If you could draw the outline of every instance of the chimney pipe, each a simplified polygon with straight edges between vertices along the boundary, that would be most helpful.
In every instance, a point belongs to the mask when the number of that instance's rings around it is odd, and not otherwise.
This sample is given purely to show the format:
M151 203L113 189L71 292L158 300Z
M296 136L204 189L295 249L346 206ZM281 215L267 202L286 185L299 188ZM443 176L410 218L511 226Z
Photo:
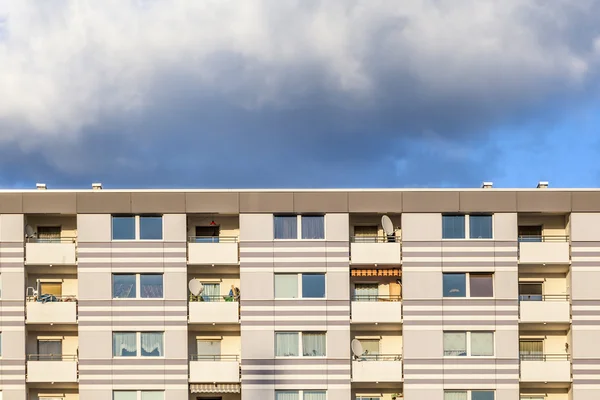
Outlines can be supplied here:
M547 182L549 181L539 181L537 185L538 190L539 189L543 189L548 188L549 183Z
M486 189L490 189L493 188L493 182L483 182L482 184L482 188Z
M47 185L44 183L36 183L36 188L39 190L45 190L47 189Z
M95 190L101 190L102 188L102 183L92 183L92 189Z

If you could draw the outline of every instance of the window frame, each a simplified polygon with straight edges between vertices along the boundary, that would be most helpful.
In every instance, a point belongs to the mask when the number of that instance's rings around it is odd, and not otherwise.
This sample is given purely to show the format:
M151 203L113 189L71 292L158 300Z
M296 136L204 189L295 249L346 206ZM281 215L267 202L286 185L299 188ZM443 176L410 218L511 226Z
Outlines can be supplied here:
M298 358L313 359L322 359L327 358L327 331L317 330L319 331L275 331L274 334L275 335L274 342L275 346L274 353L276 359L294 359ZM277 356L277 333L287 334L298 334L298 356ZM304 356L303 337L304 334L322 334L325 338L325 354L321 356Z
M445 299L491 299L495 298L496 291L495 284L495 276L494 272L442 272L442 298ZM471 275L487 275L491 276L492 282L492 296L471 296L471 284L470 279ZM446 292L444 285L444 275L465 275L465 296L445 296Z
M164 273L111 273L111 300L165 300L164 279ZM135 287L136 297L114 297L114 275L133 275L135 278ZM160 275L162 278L162 297L142 297L141 288L141 275Z
M443 343L443 358L457 359L472 358L495 358L497 353L496 348L496 342L495 331L483 330L469 331L449 330L443 332L443 338L446 333L464 333L466 341L466 347L465 351L466 355L462 356L458 355L459 356L447 355L445 353L446 351ZM492 333L492 355L472 355L471 334L474 333Z
M166 351L165 335L165 331L127 331L112 331L112 335L111 340L113 341L112 346L112 358L125 359L164 359ZM136 333L136 356L127 356L115 355L114 342L114 333ZM142 347L141 334L144 333L162 333L162 343L163 355L159 356L148 356L142 355Z
M495 224L494 217L494 213L475 213L471 214L451 213L442 213L442 240L447 241L472 240L481 241L494 240L494 230ZM487 216L491 217L491 237L487 238L477 238L471 237L470 222L470 216ZM458 238L444 238L444 216L464 216L464 237Z
M321 392L325 393L325 398L327 399L328 398L327 394L327 390L323 389L307 389L303 390L287 389L277 389L279 390L275 390L275 392L274 399L277 400L277 393L280 392L289 393L293 392L294 393L298 393L298 400L304 400L304 393L307 392Z
M164 241L164 235L165 231L164 222L164 215L160 214L111 214L111 241L118 242L131 242L135 241L150 242L160 242ZM140 219L144 217L150 217L161 218L161 239L141 239ZM129 217L134 218L134 238L128 239L114 239L114 230L113 223L115 218L122 218Z
M273 214L273 241L296 241L300 240L307 241L326 241L326 236L327 221L326 214L313 214L309 213L303 214L291 214L280 213L276 214ZM302 216L313 217L318 216L323 217L323 229L324 237L319 239L306 239L302 238ZM275 217L293 217L294 215L297 219L296 226L296 237L291 239L279 238L275 238Z
M320 300L327 299L327 274L324 272L308 272L306 273L274 273L273 283L274 295L274 300ZM276 281L275 276L288 275L292 276L296 275L298 280L297 283L297 297L275 297L275 287ZM324 280L324 286L325 292L323 297L303 297L303 285L302 278L304 274L309 275L322 275Z
M112 392L112 396L111 400L115 400L115 392L135 392L136 394L136 400L141 400L142 398L142 392L161 392L163 393L162 400L166 399L165 398L165 391L163 390L113 390Z

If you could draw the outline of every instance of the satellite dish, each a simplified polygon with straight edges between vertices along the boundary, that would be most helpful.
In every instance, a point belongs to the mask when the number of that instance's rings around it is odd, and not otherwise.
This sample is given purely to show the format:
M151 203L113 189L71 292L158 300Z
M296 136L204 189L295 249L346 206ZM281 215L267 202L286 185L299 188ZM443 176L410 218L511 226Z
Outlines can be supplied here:
M362 345L359 340L355 339L353 339L351 343L351 349L355 357L359 357L363 355L364 352L363 349Z
M35 232L32 226L30 225L26 225L25 228L25 233L26 237L33 237L35 233Z
M200 283L197 279L193 279L189 281L188 285L189 291L190 291L192 295L196 296L200 295L203 291L204 288L201 282Z
M384 231L386 235L390 236L395 234L393 224L391 220L387 215L383 215L381 219L382 226Z

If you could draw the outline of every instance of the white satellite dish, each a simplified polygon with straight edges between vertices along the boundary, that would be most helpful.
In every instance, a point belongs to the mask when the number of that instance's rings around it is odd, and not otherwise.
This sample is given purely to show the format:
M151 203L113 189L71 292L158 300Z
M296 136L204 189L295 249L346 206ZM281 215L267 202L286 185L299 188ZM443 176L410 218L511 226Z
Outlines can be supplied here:
M26 225L25 228L25 234L27 238L34 237L35 232L32 226L30 225Z
M390 236L395 234L393 224L391 220L387 215L383 215L381 219L382 226L384 231L386 235Z
M189 281L188 286L189 290L192 295L196 296L200 295L203 291L204 288L201 282L200 283L197 279L193 279Z
M359 357L363 355L364 351L362 345L359 340L355 339L353 339L351 343L351 349L353 353L354 356L358 358Z

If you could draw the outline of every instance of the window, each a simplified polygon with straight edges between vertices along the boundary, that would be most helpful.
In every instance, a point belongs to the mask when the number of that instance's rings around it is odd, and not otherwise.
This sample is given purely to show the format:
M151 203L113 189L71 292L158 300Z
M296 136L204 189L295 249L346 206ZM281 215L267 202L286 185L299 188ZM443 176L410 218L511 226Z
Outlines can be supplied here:
M354 241L361 243L373 242L377 242L378 234L378 228L375 224L375 226L354 226Z
M518 226L518 238L519 242L542 242L542 235L543 229L541 225L537 226Z
M354 296L353 301L377 301L379 293L378 287L378 283L360 284L358 283L354 285Z
M543 351L544 345L543 340L539 339L540 340L523 340L519 342L520 359L528 361L543 361Z
M46 295L50 295L59 297L62 296L62 282L47 282L41 281L40 284L40 291L39 296Z
M326 391L314 390L295 390L276 390L275 393L275 400L326 400Z
M465 239L465 215L442 215L442 235L443 239Z
M61 226L37 226L37 242L50 243L60 242L61 236Z
M469 215L469 221L470 239L492 239L492 215Z
M443 273L443 297L493 297L493 274L489 273Z
M113 284L113 298L163 298L163 274L112 274Z
M324 215L274 215L274 239L297 239L300 237L301 239L310 240L325 239Z
M220 226L215 225L213 226L195 226L195 243L219 243Z
M361 344L363 349L363 354L361 355L378 355L380 352L380 340L376 339L358 339Z
M113 400L164 400L164 391L113 391Z
M221 340L207 339L197 339L197 351L198 359L218 359L221 355Z
M203 291L201 295L200 294L202 301L212 302L219 301L222 299L220 294L221 292L220 283L203 283Z
M281 357L297 357L301 355L304 357L321 357L326 355L326 334L323 332L276 332L275 335L276 356Z
M494 356L494 336L493 332L474 331L475 332L444 332L443 334L444 356L456 357L469 356L477 357L480 356Z
M136 357L139 355L143 357L160 357L164 356L164 332L113 332L113 357Z
M444 390L444 400L494 400L494 390Z
M467 230L469 233L469 239L491 239L493 236L493 230L492 215L483 215L479 214L475 215L442 215L442 239L465 239Z
M37 345L38 361L62 361L62 339L45 339L43 340L38 340Z
M297 298L325 298L326 292L325 274L317 273L308 273L304 274L274 274L275 297L276 299Z
M127 215L123 216L119 215L112 215L112 240L162 240L163 236L163 217L156 215L145 215L135 216Z
M538 282L519 283L519 301L543 301L543 283Z

